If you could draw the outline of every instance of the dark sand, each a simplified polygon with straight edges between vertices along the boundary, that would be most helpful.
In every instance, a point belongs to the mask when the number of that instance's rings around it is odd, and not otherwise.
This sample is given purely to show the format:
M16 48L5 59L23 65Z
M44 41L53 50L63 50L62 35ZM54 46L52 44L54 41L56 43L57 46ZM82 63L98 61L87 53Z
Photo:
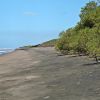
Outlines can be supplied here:
M0 57L0 100L100 100L100 64L95 64L93 60L86 57L63 56L58 56L54 48L45 48L39 47L41 48L35 48L27 50L18 50L14 52Z

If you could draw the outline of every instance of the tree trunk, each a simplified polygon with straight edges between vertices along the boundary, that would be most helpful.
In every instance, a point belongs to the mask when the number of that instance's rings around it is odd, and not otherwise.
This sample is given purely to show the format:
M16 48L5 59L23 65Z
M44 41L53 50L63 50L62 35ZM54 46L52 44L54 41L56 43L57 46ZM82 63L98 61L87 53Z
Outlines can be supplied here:
M95 53L95 59L97 63L99 63L98 58Z

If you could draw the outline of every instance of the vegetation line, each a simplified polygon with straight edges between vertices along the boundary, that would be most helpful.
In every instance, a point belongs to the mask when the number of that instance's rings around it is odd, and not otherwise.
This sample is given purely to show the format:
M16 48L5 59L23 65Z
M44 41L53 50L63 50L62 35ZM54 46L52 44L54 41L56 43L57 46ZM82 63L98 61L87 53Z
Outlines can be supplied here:
M80 16L80 20L75 27L67 29L67 30L60 33L59 38L56 44L56 49L62 53L66 54L73 53L78 53L80 55L89 55L87 56L94 57L96 60L98 64L100 57L100 3L99 1L95 2L96 1L92 1L88 3L87 3L85 7L81 8L81 12L79 16Z

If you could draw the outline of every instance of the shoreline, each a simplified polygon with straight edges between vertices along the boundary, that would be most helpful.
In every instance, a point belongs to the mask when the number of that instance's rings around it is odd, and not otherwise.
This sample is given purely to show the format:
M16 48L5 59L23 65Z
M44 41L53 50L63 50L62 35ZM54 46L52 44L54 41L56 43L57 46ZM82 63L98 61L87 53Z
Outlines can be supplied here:
M15 49L13 49L9 51L5 51L5 52L0 54L0 57L4 56L11 53L15 51Z

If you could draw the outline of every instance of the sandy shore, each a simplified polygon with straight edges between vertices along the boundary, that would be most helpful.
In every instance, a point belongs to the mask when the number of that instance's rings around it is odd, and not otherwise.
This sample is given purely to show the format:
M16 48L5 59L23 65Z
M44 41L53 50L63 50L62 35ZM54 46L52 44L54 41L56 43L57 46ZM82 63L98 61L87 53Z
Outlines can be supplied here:
M54 48L45 48L39 47L41 48L35 48L27 50L18 50L9 54L0 57L0 100L100 100L100 64L95 64L92 60L85 57L64 56L58 56Z

